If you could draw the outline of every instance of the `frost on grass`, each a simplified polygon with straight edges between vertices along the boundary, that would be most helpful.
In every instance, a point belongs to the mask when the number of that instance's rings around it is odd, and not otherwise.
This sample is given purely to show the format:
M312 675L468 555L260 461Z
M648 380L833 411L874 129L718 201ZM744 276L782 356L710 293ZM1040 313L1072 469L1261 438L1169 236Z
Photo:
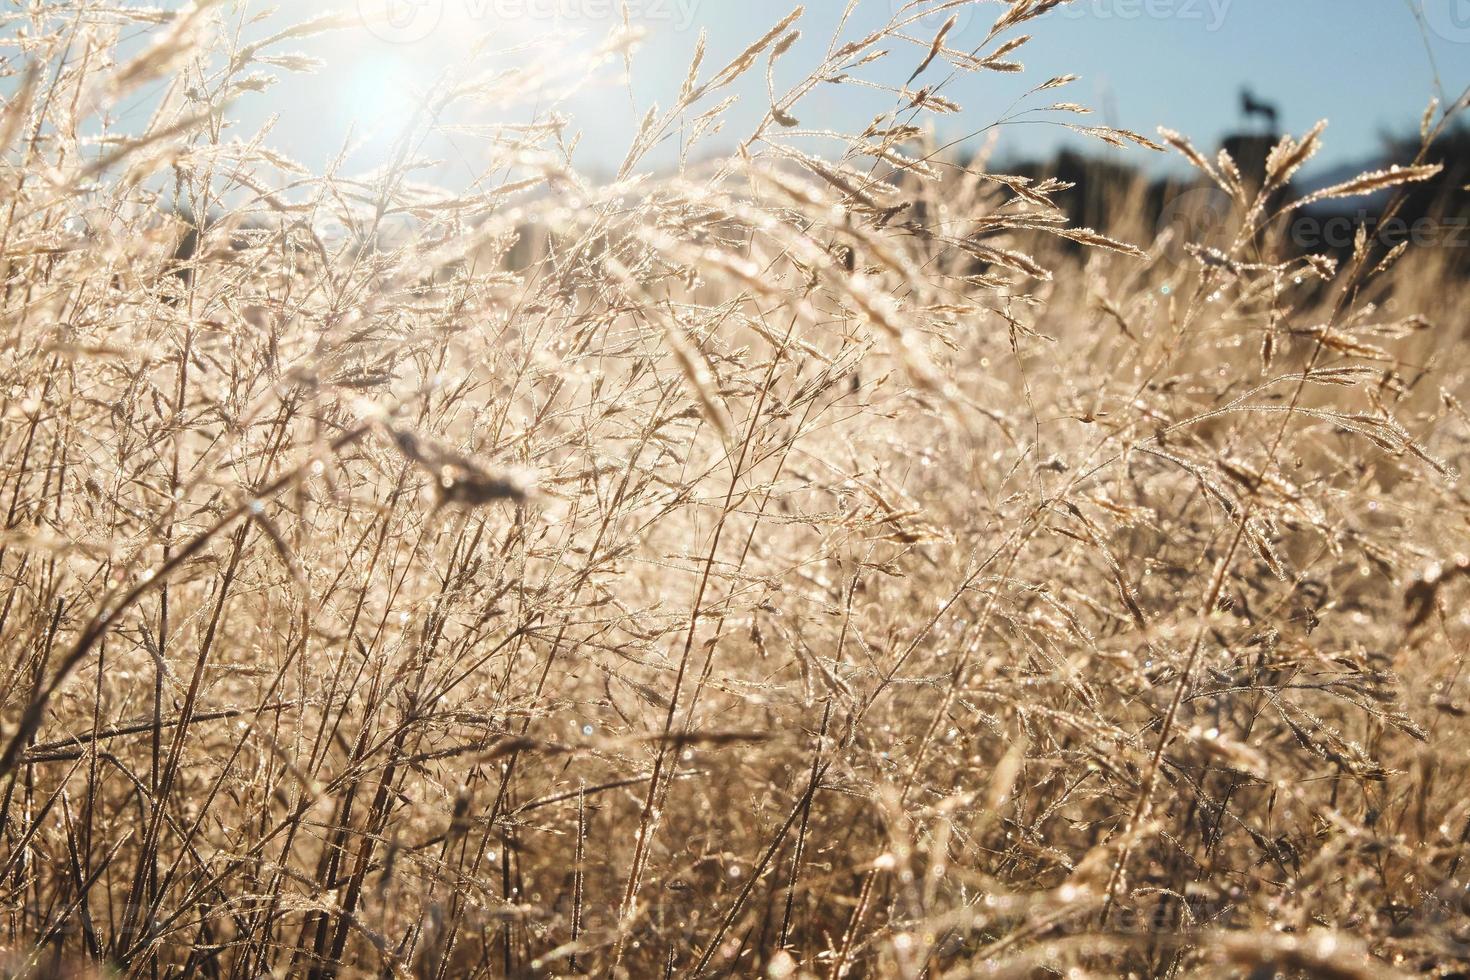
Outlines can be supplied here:
M542 98L558 60L529 53L511 69L450 76L376 175L318 174L222 123L237 98L270 98L272 76L312 67L291 50L333 19L270 36L237 32L228 4L195 4L180 14L67 1L6 15L18 31L1 113L0 646L0 867L6 971L47 977L64 968L153 975L698 976L1220 975L1384 976L1464 961L1466 555L1464 338L1451 325L1464 288L1424 255L1295 256L1279 247L1277 196L1325 134L1283 141L1255 198L1228 156L1213 164L1179 133L1161 139L1227 192L1239 215L1171 252L1149 227L1069 228L1058 181L1008 176L932 143L931 116L994 124L956 102L955 77L1014 71L1050 0L918 2L866 37L842 30L821 62L794 70L798 9L724 66L705 64L702 41L674 102L646 110L620 171L601 183L578 172L568 120ZM473 140L490 176L464 191L430 186L420 157L435 127ZM1069 122L1080 106L1050 101L1066 75L1037 84L1030 107L1109 144L1162 149L1146 136ZM825 86L872 109L863 132L825 131L806 99ZM101 125L118 102L169 78L179 81L137 133ZM1431 176L1422 163L1362 176L1318 197L1375 192ZM588 78L642 56L622 32L595 53ZM749 133L724 126L733 95L769 107ZM675 134L686 159L669 169L645 161ZM962 36L954 17L999 18Z

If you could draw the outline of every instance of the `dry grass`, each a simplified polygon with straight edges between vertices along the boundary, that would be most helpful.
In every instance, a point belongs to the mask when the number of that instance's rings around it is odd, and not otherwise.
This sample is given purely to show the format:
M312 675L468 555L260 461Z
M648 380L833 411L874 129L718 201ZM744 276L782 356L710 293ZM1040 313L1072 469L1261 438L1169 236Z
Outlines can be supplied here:
M945 96L959 72L1009 71L1029 22L1055 0L975 5L998 22L974 52L914 30L922 3L871 37L834 40L826 60L784 94L768 70L801 22L794 12L728 67L695 62L677 104L648 116L615 183L590 185L569 164L569 138L544 106L539 125L476 128L489 178L462 196L415 183L425 121L372 181L313 174L221 125L225 105L280 69L299 34L246 44L225 4L145 25L156 42L130 60L114 53L144 14L73 1L6 16L17 45L0 126L0 337L0 706L0 939L14 974L538 976L1383 976L1470 965L1465 646L1470 507L1457 475L1470 453L1462 285L1425 252L1388 264L1370 242L1342 269L1276 248L1272 207L1321 134L1283 144L1264 191L1165 133L1234 200L1237 219L1188 250L1145 227L1093 233L1059 225L1056 186L962 166L924 141L924 119L961 110ZM722 162L651 177L641 159L668 132L709 139L728 91L767 74L766 119ZM801 97L837 83L880 113L865 133L811 135ZM441 88L424 120L515 103L528 81L516 71ZM114 134L101 120L141 85L174 78L146 133ZM920 69L904 91L864 84L876 61ZM178 208L216 219L184 250ZM1344 195L1427 175L1413 169L1365 178ZM601 55L620 61L634 38L617 36Z

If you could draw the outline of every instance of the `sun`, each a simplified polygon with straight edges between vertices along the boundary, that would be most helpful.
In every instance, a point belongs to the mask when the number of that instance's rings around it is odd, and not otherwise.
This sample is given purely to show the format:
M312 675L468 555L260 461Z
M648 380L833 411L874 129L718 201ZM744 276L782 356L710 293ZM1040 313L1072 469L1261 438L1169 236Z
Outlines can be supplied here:
M491 0L357 0L357 28L349 32L349 41L323 52L327 63L324 77L330 80L340 117L351 123L360 148L391 143L418 118L428 96L451 70L468 63L478 51L513 44L514 22L500 15L502 3Z
M578 80L560 77L561 59L544 57L547 50L567 52L566 65L579 64L576 57L591 52L620 22L613 0L356 0L357 24L347 43L335 44L321 54L327 63L321 77L329 85L339 118L351 124L359 152L378 157L419 120L435 93L466 78L511 67L530 68L526 76L546 82L554 92L579 88ZM542 52L539 65L526 65L526 51L533 47Z

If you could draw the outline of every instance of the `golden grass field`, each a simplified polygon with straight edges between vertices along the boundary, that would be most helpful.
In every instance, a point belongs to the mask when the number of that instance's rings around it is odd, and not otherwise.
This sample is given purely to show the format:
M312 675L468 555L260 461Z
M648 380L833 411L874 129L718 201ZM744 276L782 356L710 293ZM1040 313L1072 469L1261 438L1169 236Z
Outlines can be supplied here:
M1348 256L1298 255L1279 240L1294 175L1332 131L1286 137L1256 179L1180 136L1089 129L1103 142L1182 155L1235 211L1190 242L1146 219L1094 231L1066 227L1059 182L1009 177L932 145L927 121L964 111L944 94L958 73L1016 71L1030 23L1056 0L975 4L995 25L968 54L903 7L881 33L834 43L794 88L774 87L757 130L715 133L727 91L789 56L798 10L726 66L695 59L678 100L648 115L612 180L580 176L556 120L481 132L491 182L459 194L419 182L415 129L372 179L313 172L224 123L230 101L267 87L260 73L310 69L292 45L338 20L245 44L221 2L166 16L72 0L8 16L16 36L0 119L0 719L0 938L6 975L170 977L1320 977L1463 976L1470 967L1470 680L1463 676L1470 636L1466 282L1442 249L1384 250L1369 236ZM801 100L818 86L847 84L875 122L813 152ZM524 81L512 70L434 92L433 119L462 104L513 104ZM1330 200L1432 179L1438 166L1424 154L1320 195ZM729 149L667 170L639 162L670 130ZM126 135L99 123L111 106L164 81L159 110ZM1034 78L1037 104L1086 129L1062 79ZM855 84L878 61L919 70L903 89ZM1452 123L1464 100L1425 116L1425 145ZM639 58L623 33L600 56ZM123 56L118 37L142 30L149 43Z

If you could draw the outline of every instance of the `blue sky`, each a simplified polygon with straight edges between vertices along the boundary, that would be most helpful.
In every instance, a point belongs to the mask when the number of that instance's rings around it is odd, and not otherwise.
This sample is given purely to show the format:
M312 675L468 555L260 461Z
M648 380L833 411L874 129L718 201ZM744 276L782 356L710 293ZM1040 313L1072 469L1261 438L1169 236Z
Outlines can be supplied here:
M1204 147L1243 125L1238 94L1244 84L1281 108L1284 127L1299 132L1325 116L1333 122L1320 167L1373 156L1385 132L1411 129L1436 90L1453 100L1470 84L1470 0L1076 0L1027 26L1034 39L1014 56L1027 66L1025 75L961 75L943 90L966 110L938 121L938 136L947 141L990 125L1028 88L1055 74L1078 73L1083 80L1048 96L1080 102L1097 110L1088 122L1109 122L1152 135L1159 124L1187 133ZM412 95L481 41L492 51L548 36L583 35L568 46L589 48L617 24L617 0L344 0L368 14L388 3L399 18L394 28L353 28L309 47L327 65L321 73L246 99L236 110L243 133L277 115L270 143L310 165L320 166L351 131L361 142L350 164L366 167L377 161L414 106ZM634 22L648 31L628 83L616 58L562 107L583 137L577 162L591 171L611 171L622 157L635 121L654 101L667 106L681 84L700 30L708 33L707 75L791 10L791 0L627 0ZM892 105L892 98L871 89L823 86L795 111L804 126L858 129ZM802 39L777 67L777 87L817 61L837 24L844 0L808 0ZM1046 154L1063 144L1084 142L1055 126L1028 123L1005 127L999 149L1002 158ZM764 80L759 69L745 81L725 135L705 143L715 151L749 128L765 107ZM949 37L949 46L969 48L981 42L1002 3L983 0ZM860 36L884 23L906 0L861 0L843 38ZM896 85L920 61L924 48L899 46L887 63L868 68L864 77ZM429 148L445 156L461 155L465 173L474 169L475 143L470 139ZM340 7L315 0L297 0L276 17L296 18ZM929 39L947 14L914 26L914 36ZM671 144L650 157L650 166L663 165L676 155ZM490 69L517 56L490 53L480 63ZM936 63L917 84L931 83L948 72ZM1140 163L1153 163L1144 152L1127 152ZM1423 27L1412 11L1423 2Z
M1373 156L1384 132L1413 128L1438 83L1452 100L1470 83L1470 0L1425 0L1423 27L1410 8L1422 0L1078 0L1027 27L1035 38L1016 56L1028 67L1025 75L960 76L948 91L967 111L941 121L939 135L948 140L989 125L1027 88L1055 74L1076 73L1084 78L1059 96L1094 107L1093 121L1108 121L1149 134L1164 124L1209 145L1242 124L1238 93L1244 84L1281 108L1284 127L1299 132L1325 116L1332 121L1324 164ZM594 169L611 168L621 159L634 118L655 101L667 105L679 88L700 29L708 34L707 67L719 66L792 9L791 0L628 0L633 19L650 32L632 71L632 97L612 73L568 105L584 136L579 162ZM394 0L416 15L438 17L435 29L422 40L379 47L410 67L433 63L472 36L488 36L492 46L555 28L532 12L558 4L566 14L562 27L598 35L614 23L609 0ZM878 92L827 86L795 113L805 124L858 129L890 104ZM802 40L779 65L778 83L816 60L828 43L842 8L841 0L808 0ZM1056 126L1028 124L1006 127L1001 145L1002 156L1036 155L1077 140ZM1002 6L992 0L978 4L948 41L953 48L977 45ZM906 0L861 0L844 37L857 36L882 24ZM732 114L731 133L742 132L764 108L763 81L755 73ZM923 55L916 47L869 71L868 77L897 84ZM286 118L282 135L309 143L324 136L319 122L300 135ZM346 99L338 115L386 118ZM927 40L947 15L942 14L912 31ZM943 76L942 66L934 65L924 81ZM385 85L382 74L368 69L372 84ZM324 105L314 118L333 115Z

